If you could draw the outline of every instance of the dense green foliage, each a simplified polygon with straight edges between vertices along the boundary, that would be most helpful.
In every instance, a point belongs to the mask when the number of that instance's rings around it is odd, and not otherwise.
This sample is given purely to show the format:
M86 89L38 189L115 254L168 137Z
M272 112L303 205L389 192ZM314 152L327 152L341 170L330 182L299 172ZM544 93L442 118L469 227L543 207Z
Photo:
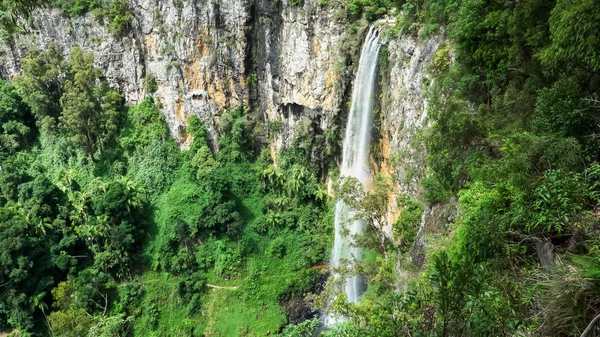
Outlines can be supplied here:
M121 37L125 35L130 27L133 17L127 0L51 0L50 5L61 9L63 15L70 17L75 17L91 13L93 14L95 18L105 23L111 33L117 37Z
M326 195L316 177L317 166L309 161L310 151L297 146L281 151L276 162L253 141L254 123L243 106L223 113L219 129L219 150L216 154L208 140L207 129L195 116L189 118L187 131L194 139L189 149L182 152L169 134L163 117L150 96L136 106L124 107L120 93L103 81L102 72L93 66L93 56L76 46L67 61L52 45L45 51L31 50L23 63L23 72L12 83L0 83L0 329L15 328L20 335L89 336L167 335L171 336L259 334L274 331L289 320L281 306L317 289L320 272L310 268L325 261L329 243Z
M342 180L335 191L369 226L356 241L364 250L364 258L356 267L344 266L337 272L363 275L370 286L357 305L334 293L335 281L318 297L323 277L319 271L330 247L332 215L320 177L326 166L314 158L335 159L334 130L315 136L312 123L299 122L295 140L273 158L253 133L260 128L250 111L242 106L221 112L216 145L199 119L190 116L186 132L194 141L183 151L169 135L166 122L150 96L136 106L125 106L118 90L109 86L93 63L93 55L74 47L67 61L51 44L46 51L31 50L22 62L23 73L12 82L0 81L0 331L16 329L21 336L226 336L249 335L314 336L320 328L313 314L289 315L307 299L347 319L320 333L325 336L577 336L600 310L600 244L597 218L600 207L599 58L600 2L592 0L404 0L348 0L340 6L343 18L375 20L390 14L398 19L394 31L425 37L437 32L445 38L432 59L429 114L431 127L424 135L428 151L428 173L423 182L425 201L448 213L425 226L436 234L421 269L409 263L424 210L423 203L400 194L398 200L399 218L388 225L386 214L392 183L379 175L368 192L351 179ZM125 35L132 18L126 1L76 1L52 1L67 17L91 13L108 23L115 36ZM5 39L20 31L15 19L41 4L35 1L7 1L0 3L0 21ZM156 80L149 75L144 82L147 94L158 90ZM390 224L394 240L381 233ZM544 249L553 251L555 259L544 259ZM270 130L282 129L273 121Z
M49 2L52 6L60 8L64 16L73 17L84 15L91 12L98 20L105 22L111 33L118 37L120 37L126 34L133 18L127 0L53 0Z
M598 113L599 70L597 29L600 18L600 2L587 0L565 1L408 0L398 5L397 33L402 31L425 37L435 32L443 33L446 39L432 59L430 71L436 80L430 90L429 116L432 126L425 135L428 152L428 175L423 182L426 200L455 214L438 231L444 236L450 233L449 241L437 239L436 247L428 253L424 270L413 275L408 282L399 278L388 265L407 260L402 244L405 239L414 240L415 223L423 209L417 202L405 198L401 200L403 210L394 228L399 242L379 248L365 241L365 247L373 251L374 257L367 256L359 268L368 276L370 288L358 305L347 304L339 297L334 304L335 309L351 320L333 329L342 336L498 336L531 335L578 336L594 316L600 313L597 271L599 267L597 218L600 157ZM557 256L549 261L542 256L548 248ZM357 208L368 206L368 196L363 196ZM365 3L350 2L351 8L366 8ZM385 7L371 0L368 5ZM400 283L405 289L398 294ZM450 199L458 195L458 203Z

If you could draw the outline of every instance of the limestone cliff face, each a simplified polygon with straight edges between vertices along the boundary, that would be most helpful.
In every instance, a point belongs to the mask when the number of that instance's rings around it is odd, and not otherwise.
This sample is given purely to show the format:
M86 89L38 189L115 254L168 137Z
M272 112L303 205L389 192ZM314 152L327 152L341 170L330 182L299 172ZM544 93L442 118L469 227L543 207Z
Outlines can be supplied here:
M108 30L106 25L89 14L79 18L65 18L55 9L36 10L25 34L17 36L12 46L0 45L0 74L6 78L11 78L20 72L20 60L31 46L44 49L53 41L66 56L72 47L78 45L94 53L97 66L101 68L110 82L118 86L129 103L139 102L147 94L144 90L144 78L151 73L156 78L159 88L153 95L163 110L172 134L184 147L189 140L185 132L186 119L192 114L199 116L206 124L214 141L219 113L228 106L236 106L242 103L253 106L263 121L276 121L284 128L274 142L279 147L289 143L296 123L303 118L308 118L323 130L339 111L347 82L340 86L340 71L334 70L337 59L336 49L346 36L345 22L332 18L341 5L320 6L319 0L306 0L302 6L294 6L287 0L277 1L265 0L164 1L156 0L129 0L134 19L127 35L116 39Z
M290 6L289 0L282 1L278 7L269 6L270 0L265 0L260 6L261 17L258 24L260 49L258 51L258 109L266 120L279 122L282 129L274 140L274 144L277 148L289 145L293 137L295 127L303 118L321 130L333 125L335 118L341 110L345 91L348 84L348 71L339 52L341 45L349 38L344 20L335 18L336 11L342 10L343 6L321 6L318 0L306 0L303 7Z
M349 36L347 19L337 14L343 10L344 3L333 1L321 6L321 0L305 0L303 6L292 5L289 0L229 0L195 1L130 0L129 5L134 17L129 32L123 38L117 38L108 31L107 25L90 14L75 18L66 18L56 9L35 10L25 32L15 37L14 45L0 44L0 75L8 79L20 73L20 61L31 47L44 49L52 42L66 55L73 46L80 46L94 53L97 66L103 70L108 80L122 91L128 103L137 103L147 95L143 86L145 75L154 75L160 87L153 95L162 107L173 135L181 142L185 142L184 126L188 116L195 113L208 125L212 136L216 135L215 124L223 108L244 103L253 106L263 120L281 122L283 131L274 141L277 146L288 145L293 135L294 126L303 118L308 118L322 129L333 126L346 108L346 94L350 87L353 76L352 62L340 50L349 39L357 40L351 53L360 53L360 33ZM387 63L382 98L383 170L388 169L393 156L407 158L413 156L401 156L401 151L416 152L410 143L413 133L424 124L426 104L422 79L426 77L426 66L439 41L438 36L421 41L410 35L402 35L389 42ZM414 191L415 184L408 182L404 189ZM336 123L343 128L343 120ZM399 170L407 170L400 164Z
M183 143L187 140L184 129L186 119L191 114L195 114L205 121L214 138L214 119L218 117L218 113L226 104L235 105L248 100L245 80L246 38L250 16L249 4L244 0L210 1L184 1L130 0L129 4L134 17L130 30L124 38L115 38L108 30L106 25L94 18L91 14L81 17L69 19L61 16L57 9L36 10L33 14L31 24L26 26L29 33L18 35L12 48L4 44L0 49L0 60L3 65L1 72L4 77L12 77L20 72L19 61L31 46L43 49L53 42L66 54L75 45L94 52L96 63L104 72L108 80L119 87L125 95L127 102L138 103L145 95L143 83L146 74L154 74L160 87L154 95L158 103L162 106L172 134Z
M427 110L428 106L427 91L434 80L428 69L442 39L442 33L425 38L417 38L413 35L401 34L398 38L389 43L382 75L380 125L381 143L379 168L383 174L395 176L398 183L394 193L390 193L388 208L388 225L384 230L389 237L393 237L392 225L396 220L401 210L396 197L402 192L419 201L423 199L420 181L425 176L427 151L422 135L428 129ZM445 209L437 206L426 205L417 236L408 256L411 263L421 267L424 261L426 246L425 237L436 231L433 227L439 225L441 219L448 216ZM399 266L399 273L402 274L403 267Z
M426 128L427 116L427 100L426 93L432 82L432 78L427 69L442 37L437 35L424 39L418 39L410 35L401 35L395 40L390 42L388 48L388 66L389 70L388 79L383 81L382 96L382 105L383 168L393 170L398 177L400 181L402 191L410 194L414 197L418 197L419 179L425 166L425 160L426 150L420 133Z
M406 34L401 34L394 40L389 42L387 50L388 54L383 69L381 95L380 130L381 138L380 169L384 174L395 175L398 179L397 191L407 194L416 199L421 199L420 180L424 176L426 165L426 150L422 133L427 127L427 91L432 82L432 77L428 72L428 66L441 40L441 35L435 35L425 39ZM395 195L391 195L389 221L393 223L397 214Z

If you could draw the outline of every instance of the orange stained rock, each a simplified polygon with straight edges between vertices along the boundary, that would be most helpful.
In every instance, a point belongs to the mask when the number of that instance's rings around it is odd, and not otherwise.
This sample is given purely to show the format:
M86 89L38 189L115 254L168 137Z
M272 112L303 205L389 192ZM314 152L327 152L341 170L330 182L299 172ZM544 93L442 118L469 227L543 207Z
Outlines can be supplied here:
M390 156L390 145L388 137L383 136L382 139L382 161L380 169L383 176L386 177L391 177L393 170L390 166L389 160ZM391 224L395 223L399 217L400 211L399 207L397 206L396 195L392 190L388 194L388 219ZM386 133L384 130L384 134Z
M330 87L333 85L334 81L335 80L339 79L340 76L339 73L338 73L334 71L330 71L325 81L325 85L328 87Z

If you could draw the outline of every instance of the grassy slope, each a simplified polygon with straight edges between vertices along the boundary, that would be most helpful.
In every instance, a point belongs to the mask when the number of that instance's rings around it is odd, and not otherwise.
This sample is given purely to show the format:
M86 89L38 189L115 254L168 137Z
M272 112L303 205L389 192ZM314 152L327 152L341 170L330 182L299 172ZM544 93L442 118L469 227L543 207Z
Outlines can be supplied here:
M285 255L281 257L274 256L269 249L273 238L260 236L253 230L254 222L261 213L263 201L261 195L254 195L240 201L243 210L242 215L246 223L241 240L251 241L244 244L260 248L245 257L243 266L233 277L226 279L219 277L212 271L208 273L207 283L219 286L236 286L237 290L208 288L202 296L202 307L199 313L189 317L184 303L178 293L178 277L169 274L151 271L145 272L142 277L143 289L143 297L140 302L141 318L136 320L134 328L134 336L188 336L192 334L200 336L265 336L268 332L275 333L286 320L285 308L280 305L278 297L288 289L302 287L316 272L304 268L301 263L308 240L292 231L282 231L277 236L284 238ZM158 226L158 232L148 246L148 254L152 254L155 239L160 235L166 225L164 214L167 210L186 213L184 203L175 192L186 188L185 178L180 178L173 185L156 203L155 219ZM157 308L157 323L152 327L152 308Z

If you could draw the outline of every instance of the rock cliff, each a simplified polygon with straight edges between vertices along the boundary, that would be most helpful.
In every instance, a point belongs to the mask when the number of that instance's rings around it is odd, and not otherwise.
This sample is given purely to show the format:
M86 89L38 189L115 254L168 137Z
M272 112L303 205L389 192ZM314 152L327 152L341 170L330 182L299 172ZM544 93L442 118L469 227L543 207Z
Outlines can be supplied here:
M386 57L382 66L381 82L380 127L379 133L381 134L379 168L384 174L397 177L398 184L396 191L407 194L416 199L422 199L420 187L420 180L424 177L426 165L426 149L422 135L427 127L427 91L432 82L432 77L428 72L430 62L441 40L441 35L436 35L426 38L417 38L408 34L400 34L399 37L389 42ZM395 193L390 198L388 224L395 222L398 212ZM391 234L391 227L386 230Z
M343 106L345 91L349 82L349 74L343 57L339 52L341 47L350 37L347 32L345 18L336 18L336 12L344 9L342 5L321 6L318 0L305 1L303 7L291 6L287 0L279 4L279 8L273 8L263 4L258 25L260 49L258 53L258 109L267 120L280 122L282 129L273 142L276 147L288 145L292 139L295 126L303 119L310 121L315 127L321 130L332 126Z
M156 78L159 88L154 95L158 103L162 106L172 134L183 144L186 140L184 129L186 119L191 114L195 114L205 121L214 138L214 118L218 118L218 113L225 105L237 105L248 100L245 81L247 44L246 39L251 18L250 5L244 0L210 1L187 1L131 0L129 6L133 15L133 21L127 34L120 39L112 35L105 24L89 14L75 18L63 18L57 9L41 9L33 12L31 23L26 25L27 32L16 37L13 45L3 45L0 49L0 59L4 65L1 70L3 77L11 77L19 73L19 61L31 46L43 49L53 42L65 55L75 44L94 53L97 66L103 70L108 80L119 87L128 102L133 103L139 102L146 94L143 83L146 76L152 74Z
M400 34L397 38L389 42L386 56L383 61L381 77L381 95L379 129L380 136L378 168L385 175L395 177L397 184L388 199L387 225L383 230L388 236L393 238L393 226L401 211L397 198L401 194L405 194L416 200L423 200L421 180L425 176L427 151L423 135L428 128L427 111L427 92L433 81L433 77L429 72L431 62L444 34L438 34L425 38L418 38L411 34ZM426 205L413 245L408 256L410 262L421 267L425 260L426 236L436 232L445 209L434 206ZM399 260L398 275L407 273ZM405 284L399 276L398 283L403 288Z
M75 44L94 53L97 66L103 70L108 80L119 87L128 102L137 103L147 94L144 90L144 78L151 73L156 79L159 88L153 95L165 113L171 132L182 144L186 145L185 123L188 116L195 114L206 123L213 140L216 136L215 125L220 113L224 108L242 103L255 107L260 113L262 119L281 122L284 129L276 143L280 146L288 143L295 125L302 117L308 117L324 128L340 110L345 86L339 86L340 71L335 70L337 48L346 36L344 19L333 19L339 5L321 6L318 0L307 1L301 6L294 6L287 0L280 1L260 0L253 2L245 0L185 1L130 0L129 4L134 18L128 33L123 37L117 38L110 33L106 25L91 14L74 18L63 17L58 9L41 9L34 12L24 34L16 36L13 43L0 45L1 76L11 78L20 72L20 60L32 46L43 50L52 42L66 55Z
M340 147L350 91L366 23L348 23L343 2L332 0L324 4L319 0L305 0L302 5L294 5L288 0L232 0L190 1L128 0L134 18L125 37L114 37L105 23L90 14L74 18L63 17L57 8L36 9L26 26L26 32L15 36L13 43L0 45L0 76L11 78L20 72L20 60L32 46L43 50L52 42L66 55L72 47L77 45L94 52L96 65L103 70L108 80L122 91L128 103L137 103L145 97L144 80L148 75L155 76L159 89L152 94L164 113L173 136L185 147L191 139L185 132L186 119L193 114L199 116L207 126L215 147L219 115L226 107L246 104L255 112L274 150L289 145L299 124L309 124L313 136L327 130L338 135ZM378 133L380 138L374 167L385 174L396 175L399 179L398 191L419 198L419 179L423 176L426 150L418 135L426 124L426 89L430 83L427 67L440 41L440 36L421 38L402 33L389 41L381 60L379 122ZM396 206L395 195L390 195L389 224L393 223L399 211ZM391 227L385 230L391 235Z

